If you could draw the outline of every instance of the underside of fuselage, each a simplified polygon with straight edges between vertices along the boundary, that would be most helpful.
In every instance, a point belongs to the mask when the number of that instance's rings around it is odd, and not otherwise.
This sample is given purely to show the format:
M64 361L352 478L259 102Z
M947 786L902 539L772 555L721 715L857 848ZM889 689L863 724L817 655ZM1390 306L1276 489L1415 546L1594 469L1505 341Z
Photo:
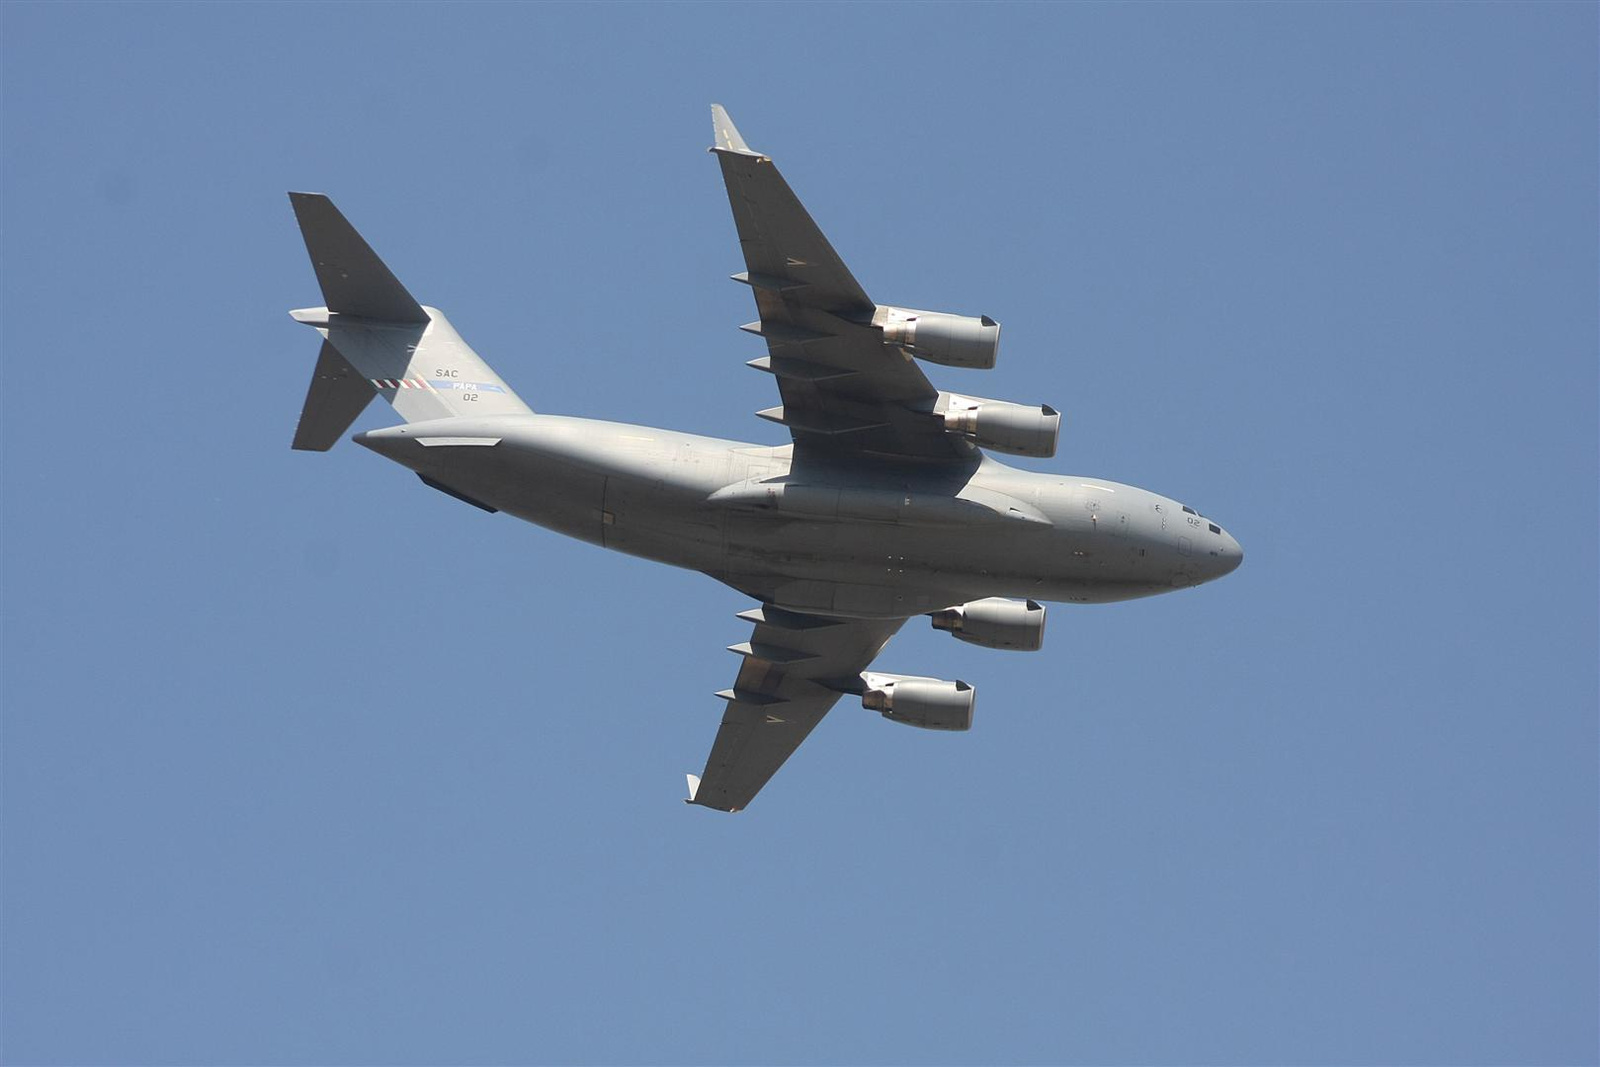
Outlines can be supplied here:
M430 484L477 504L604 547L705 573L753 597L787 608L871 617L904 617L990 596L1102 604L1152 595L1219 577L1231 537L1212 535L1209 546L1176 503L1135 487L1102 480L1017 470L980 453L966 463L922 463L852 454L848 463L834 462L827 451L765 446L629 425L545 414L451 421L444 427L418 423L360 435L360 442L416 471Z

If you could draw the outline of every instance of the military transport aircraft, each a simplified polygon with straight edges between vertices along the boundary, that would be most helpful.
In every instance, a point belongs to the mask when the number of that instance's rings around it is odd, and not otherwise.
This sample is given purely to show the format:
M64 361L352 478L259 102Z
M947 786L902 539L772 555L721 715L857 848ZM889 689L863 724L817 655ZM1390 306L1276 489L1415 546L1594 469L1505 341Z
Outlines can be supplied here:
M355 435L354 441L416 472L425 484L486 511L500 511L595 544L707 574L757 602L738 616L752 627L747 640L729 647L742 658L705 769L689 778L689 803L725 811L743 810L844 693L893 722L935 730L969 730L976 694L968 683L869 670L890 637L916 614L959 639L989 648L1035 650L1041 646L1047 601L1104 604L1189 587L1229 574L1243 559L1239 543L1218 525L1177 501L1107 479L1034 473L1006 466L985 452L1053 457L1061 418L1055 409L943 392L931 386L918 361L972 368L993 367L1001 328L992 319L875 304L854 278L768 157L749 148L721 106L713 106L714 140L747 269L732 278L751 289L760 318L741 328L764 339L767 354L748 364L774 377L782 403L756 414L791 431L792 443L773 447L652 428L533 412L460 337L441 311L419 305L325 195L289 194L327 306L290 312L324 338L292 447L327 451L377 394L390 403L405 423Z

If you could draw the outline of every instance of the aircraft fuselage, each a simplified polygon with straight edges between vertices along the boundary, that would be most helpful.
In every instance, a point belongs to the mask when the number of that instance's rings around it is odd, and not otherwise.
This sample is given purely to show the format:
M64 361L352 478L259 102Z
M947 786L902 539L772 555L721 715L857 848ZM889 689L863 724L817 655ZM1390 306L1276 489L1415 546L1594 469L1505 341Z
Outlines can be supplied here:
M766 446L632 425L553 415L510 415L420 422L359 434L356 441L415 471L432 484L471 502L601 546L710 575L737 589L775 587L779 607L860 617L904 617L990 596L1093 604L1125 600L1192 586L1229 574L1243 558L1238 542L1218 526L1172 499L1106 479L1033 472L1010 467L976 450L965 463L932 463L851 453L835 464L825 451Z

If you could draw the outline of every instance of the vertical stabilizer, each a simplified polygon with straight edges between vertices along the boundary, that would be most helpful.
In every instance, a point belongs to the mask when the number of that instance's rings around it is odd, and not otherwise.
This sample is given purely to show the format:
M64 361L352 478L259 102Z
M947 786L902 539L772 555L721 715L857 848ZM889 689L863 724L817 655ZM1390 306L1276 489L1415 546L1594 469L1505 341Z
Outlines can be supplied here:
M374 395L382 396L408 423L454 417L530 414L531 410L460 337L440 311L419 305L326 196L321 194L289 193L327 306L290 312L297 321L317 329L324 341L293 443L295 449L325 451L342 436Z

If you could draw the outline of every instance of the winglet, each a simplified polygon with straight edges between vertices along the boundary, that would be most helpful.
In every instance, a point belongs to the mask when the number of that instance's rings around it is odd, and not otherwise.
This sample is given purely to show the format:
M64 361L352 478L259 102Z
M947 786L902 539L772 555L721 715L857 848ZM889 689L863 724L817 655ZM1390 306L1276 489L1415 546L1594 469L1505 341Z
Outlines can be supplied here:
M709 151L716 152L725 152L761 158L761 154L749 148L724 108L719 104L711 104L715 143Z
M701 780L700 777L692 774L686 774L688 786L689 796L686 798L685 803L693 803L698 792Z

